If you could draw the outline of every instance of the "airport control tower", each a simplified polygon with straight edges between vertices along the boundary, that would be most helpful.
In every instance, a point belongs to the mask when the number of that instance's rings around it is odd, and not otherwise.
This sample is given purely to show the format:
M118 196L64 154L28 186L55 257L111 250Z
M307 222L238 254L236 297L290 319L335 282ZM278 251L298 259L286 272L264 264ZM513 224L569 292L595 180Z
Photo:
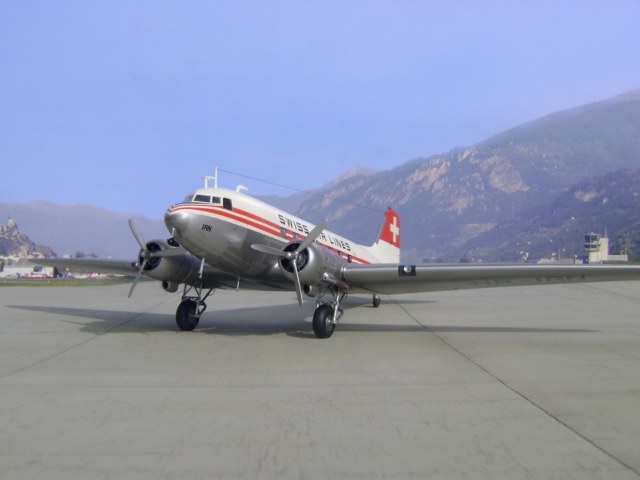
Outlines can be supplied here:
M594 233L585 234L585 242L584 247L588 255L588 263L599 263L615 261L628 261L628 255L609 255L609 241L608 237L599 235Z

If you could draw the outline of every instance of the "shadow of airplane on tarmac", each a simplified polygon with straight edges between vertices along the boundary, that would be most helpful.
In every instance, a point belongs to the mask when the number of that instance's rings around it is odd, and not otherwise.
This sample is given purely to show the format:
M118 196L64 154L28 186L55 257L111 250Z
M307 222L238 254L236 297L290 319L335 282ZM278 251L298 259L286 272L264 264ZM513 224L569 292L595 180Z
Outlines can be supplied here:
M195 331L201 333L235 336L250 335L272 335L284 333L293 337L315 339L308 312L303 312L308 318L301 318L301 311L298 305L292 304L210 311L204 315ZM116 333L146 333L178 331L175 324L175 316L171 314L67 307L11 305L7 305L8 308L61 315L66 317L77 318L78 322L68 319L63 321L79 325L81 331L97 334ZM407 332L462 333L594 333L598 330L525 327L494 327L467 325L391 324L378 322L374 323L358 323L340 322L339 329L343 332L358 332L403 333ZM190 332L179 332L186 335Z

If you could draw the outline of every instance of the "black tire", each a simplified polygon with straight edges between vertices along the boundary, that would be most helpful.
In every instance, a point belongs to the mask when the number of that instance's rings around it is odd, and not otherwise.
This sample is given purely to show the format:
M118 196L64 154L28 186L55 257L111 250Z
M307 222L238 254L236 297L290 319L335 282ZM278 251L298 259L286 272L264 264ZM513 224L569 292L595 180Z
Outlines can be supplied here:
M380 306L381 300L380 296L374 294L372 300L373 308L377 308Z
M196 314L196 300L188 299L181 302L178 307L176 313L176 322L179 329L185 331L190 331L197 327L200 318Z
M315 311L313 318L313 329L317 338L327 338L331 337L335 329L335 325L332 321L333 315L333 308L327 304L320 305Z

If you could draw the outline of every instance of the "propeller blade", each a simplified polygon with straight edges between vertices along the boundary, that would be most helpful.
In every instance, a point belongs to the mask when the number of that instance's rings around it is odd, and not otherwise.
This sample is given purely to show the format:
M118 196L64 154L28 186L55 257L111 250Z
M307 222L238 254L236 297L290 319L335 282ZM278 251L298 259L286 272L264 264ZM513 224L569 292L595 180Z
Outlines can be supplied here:
M149 257L153 258L154 257L168 257L182 255L186 250L182 247L176 247L165 250L163 250L155 252L150 252L150 253Z
M297 258L293 263L293 270L295 278L295 283L297 299L300 307L301 306L302 308L303 303L302 288L301 284L298 270L296 262Z
M133 283L129 292L128 297L129 298L131 297L136 286L149 260L145 259L144 259L138 271Z
M302 251L308 247L313 243L326 227L329 222L325 219L313 229L307 237L305 237L296 250L296 252Z
M131 230L137 242L140 246L143 251L147 251L146 243L142 234L137 225L134 221L133 219L129 219L128 222Z
M251 248L259 252L275 256L282 258L292 258L292 252L286 252L270 246L262 244L251 244Z

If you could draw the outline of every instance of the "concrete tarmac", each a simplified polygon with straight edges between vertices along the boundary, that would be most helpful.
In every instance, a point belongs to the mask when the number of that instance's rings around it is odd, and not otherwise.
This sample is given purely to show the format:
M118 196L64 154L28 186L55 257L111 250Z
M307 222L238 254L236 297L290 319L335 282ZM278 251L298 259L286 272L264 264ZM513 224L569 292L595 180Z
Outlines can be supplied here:
M140 283L132 299L127 299L128 284L106 287L0 288L0 479L329 479L421 479L425 478L522 479L639 479L640 470L640 282L497 289L386 297L380 309L371 308L367 297L353 296L333 338L318 341L311 330L312 304L298 308L294 293L216 292L196 332L177 332L173 317L180 295L162 292L157 283Z

